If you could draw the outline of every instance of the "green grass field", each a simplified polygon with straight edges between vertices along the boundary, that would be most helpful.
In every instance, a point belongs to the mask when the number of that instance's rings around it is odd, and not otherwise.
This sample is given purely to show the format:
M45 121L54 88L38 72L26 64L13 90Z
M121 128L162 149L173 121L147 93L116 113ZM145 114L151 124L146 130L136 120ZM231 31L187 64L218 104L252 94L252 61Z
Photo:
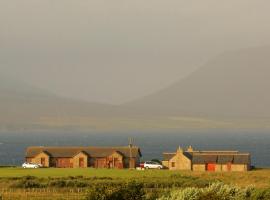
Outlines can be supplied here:
M85 169L70 169L48 168L33 169L13 168L0 168L0 178L2 179L16 177L34 176L38 178L60 178L82 176L86 178L110 178L113 180L133 180L146 181L150 180L163 181L170 181L171 177L183 176L190 177L194 177L203 180L216 180L221 181L227 183L236 184L242 186L253 185L257 187L270 188L270 169L259 169L248 172L219 172L215 173L199 172L179 171L159 170L146 170L142 171L138 170L124 170L102 169L93 169L89 168Z
M172 190L189 187L204 188L215 182L221 182L228 184L236 185L241 187L252 186L259 190L270 188L270 169L258 169L248 172L218 172L216 173L210 172L172 171L166 170L127 170L97 169L70 169L48 168L33 169L13 168L0 168L0 194L5 199L27 199L27 200L31 199L35 200L40 199L52 199L52 194L54 199L83 199L87 193L88 189L96 185L97 187L106 186L116 187L122 184L133 181L143 184L144 190L148 196L159 194L160 195L165 194Z
M150 177L148 178L155 177L168 177L172 175L173 174L179 174L179 172L172 171L166 170L146 170L142 171L138 170L123 170L105 169L79 168L75 169L67 168L46 168L34 169L12 168L0 168L0 178L14 177L33 176L40 178L53 177L64 177L73 176L96 177L100 177L123 178L127 178Z

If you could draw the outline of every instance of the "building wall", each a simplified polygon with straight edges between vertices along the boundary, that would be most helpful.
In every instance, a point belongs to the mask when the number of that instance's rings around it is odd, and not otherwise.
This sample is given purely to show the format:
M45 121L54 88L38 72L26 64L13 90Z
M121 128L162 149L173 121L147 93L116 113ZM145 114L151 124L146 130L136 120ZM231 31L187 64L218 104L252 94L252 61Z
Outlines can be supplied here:
M195 171L206 171L206 167L205 164L193 164L192 168L194 172Z
M232 164L231 167L231 171L241 172L246 171L250 170L248 169L248 165L244 164Z
M108 164L107 167L110 168L115 168L120 169L124 168L123 160L123 156L120 154L116 152L115 152L107 158L108 163L106 164Z
M140 161L140 157L128 158L123 157L121 154L117 153L113 153L111 156L107 157L96 158L90 157L82 152L72 158L59 158L61 157L54 158L50 158L46 153L42 153L36 156L37 157L30 158L26 157L26 162L30 162L38 164L41 164L41 158L45 158L44 159L45 162L44 167L48 167L67 168L79 168L80 166L79 164L80 158L84 158L83 168L91 167L96 168L120 168L118 169L127 168L136 168L136 166L139 166ZM112 163L114 164L112 167Z
M90 167L94 168L95 166L95 158L91 157L88 157L88 167Z
M165 168L169 168L169 161L162 161L162 164Z
M222 171L225 172L232 171L232 168L229 168L228 164L229 165L229 163L227 164L222 164ZM232 167L232 164L231 165Z
M136 160L138 159L134 158L129 158L129 168L133 169L136 168L136 162L137 164Z
M73 166L73 159L71 158L55 158L55 167L60 168L72 168Z
M169 160L169 169L172 170L191 170L191 160L184 155L182 151L178 150L175 156Z
M73 168L87 168L88 166L88 156L85 154L81 152L82 153L80 153L75 156L74 156L72 160L73 160ZM83 159L83 166L80 166L80 159Z
M222 166L224 165L220 164L216 164L215 169L216 172L220 172L223 171L223 167Z
M131 168L132 169L137 167L135 166L139 166L139 159L137 158L123 158L123 167L126 168Z
M95 159L95 163L94 167L97 168L107 168L107 164L105 163L107 163L107 159L105 158L97 158Z
M50 167L56 167L56 158L50 158Z
M48 155L45 153L43 152L39 154L35 157L31 159L31 162L37 164L43 164L43 167L50 167L50 159ZM43 158L45 162L43 163L41 163L41 162Z

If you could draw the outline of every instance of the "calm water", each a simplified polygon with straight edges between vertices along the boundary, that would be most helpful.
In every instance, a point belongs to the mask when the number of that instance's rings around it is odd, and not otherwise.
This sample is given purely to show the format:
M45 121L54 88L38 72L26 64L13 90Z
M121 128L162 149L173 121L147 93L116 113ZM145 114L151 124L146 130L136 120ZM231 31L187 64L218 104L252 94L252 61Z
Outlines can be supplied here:
M191 132L165 133L112 133L57 133L53 134L43 133L12 133L6 134L0 133L0 165L20 165L24 159L24 151L27 146L44 146L48 145L53 146L57 145L58 146L70 145L75 146L119 146L128 144L128 138L131 137L135 139L135 144L141 148L144 160L156 158L161 159L162 157L162 152L174 152L179 145L184 147L191 145L196 149L201 150L238 150L252 153L252 164L261 167L270 167L270 133L262 133L238 132L236 133L231 131L227 133L226 132L198 133Z

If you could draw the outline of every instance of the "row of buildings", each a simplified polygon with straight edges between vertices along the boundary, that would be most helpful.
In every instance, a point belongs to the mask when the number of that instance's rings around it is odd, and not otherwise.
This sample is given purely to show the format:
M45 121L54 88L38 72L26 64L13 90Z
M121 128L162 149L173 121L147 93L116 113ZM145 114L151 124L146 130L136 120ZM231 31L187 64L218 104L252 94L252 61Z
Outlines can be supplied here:
M131 145L127 146L117 147L28 147L26 151L26 162L30 162L40 164L46 167L69 168L85 168L89 167L96 168L115 168L119 169L128 168L135 168L139 166L142 155L139 147ZM181 170L204 171L246 171L250 170L251 163L250 154L248 153L241 153L237 151L196 151L191 146L185 150L179 147L176 152L164 153L162 163L165 168L172 170Z

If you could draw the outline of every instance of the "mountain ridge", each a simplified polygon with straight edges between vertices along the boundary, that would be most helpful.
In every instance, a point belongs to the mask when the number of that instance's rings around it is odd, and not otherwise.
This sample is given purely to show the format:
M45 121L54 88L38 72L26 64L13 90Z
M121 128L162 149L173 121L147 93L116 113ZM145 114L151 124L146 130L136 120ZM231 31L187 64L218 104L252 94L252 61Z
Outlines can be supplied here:
M33 87L15 80L15 81L0 77L0 131L13 130L55 130L97 130L104 129L108 130L123 129L133 130L150 129L159 129L222 128L269 128L270 112L270 96L267 91L270 85L270 47L244 49L225 53L208 62L205 66L194 72L189 76L158 92L119 106L98 103L84 102L79 100L62 97L48 91Z
M169 115L189 114L193 115L213 117L270 117L269 103L270 97L266 92L270 84L270 62L269 58L270 54L270 47L245 49L224 53L209 62L204 66L200 68L187 77L177 82L173 85L155 93L127 103L123 106L145 109L152 109L157 108L161 113Z

